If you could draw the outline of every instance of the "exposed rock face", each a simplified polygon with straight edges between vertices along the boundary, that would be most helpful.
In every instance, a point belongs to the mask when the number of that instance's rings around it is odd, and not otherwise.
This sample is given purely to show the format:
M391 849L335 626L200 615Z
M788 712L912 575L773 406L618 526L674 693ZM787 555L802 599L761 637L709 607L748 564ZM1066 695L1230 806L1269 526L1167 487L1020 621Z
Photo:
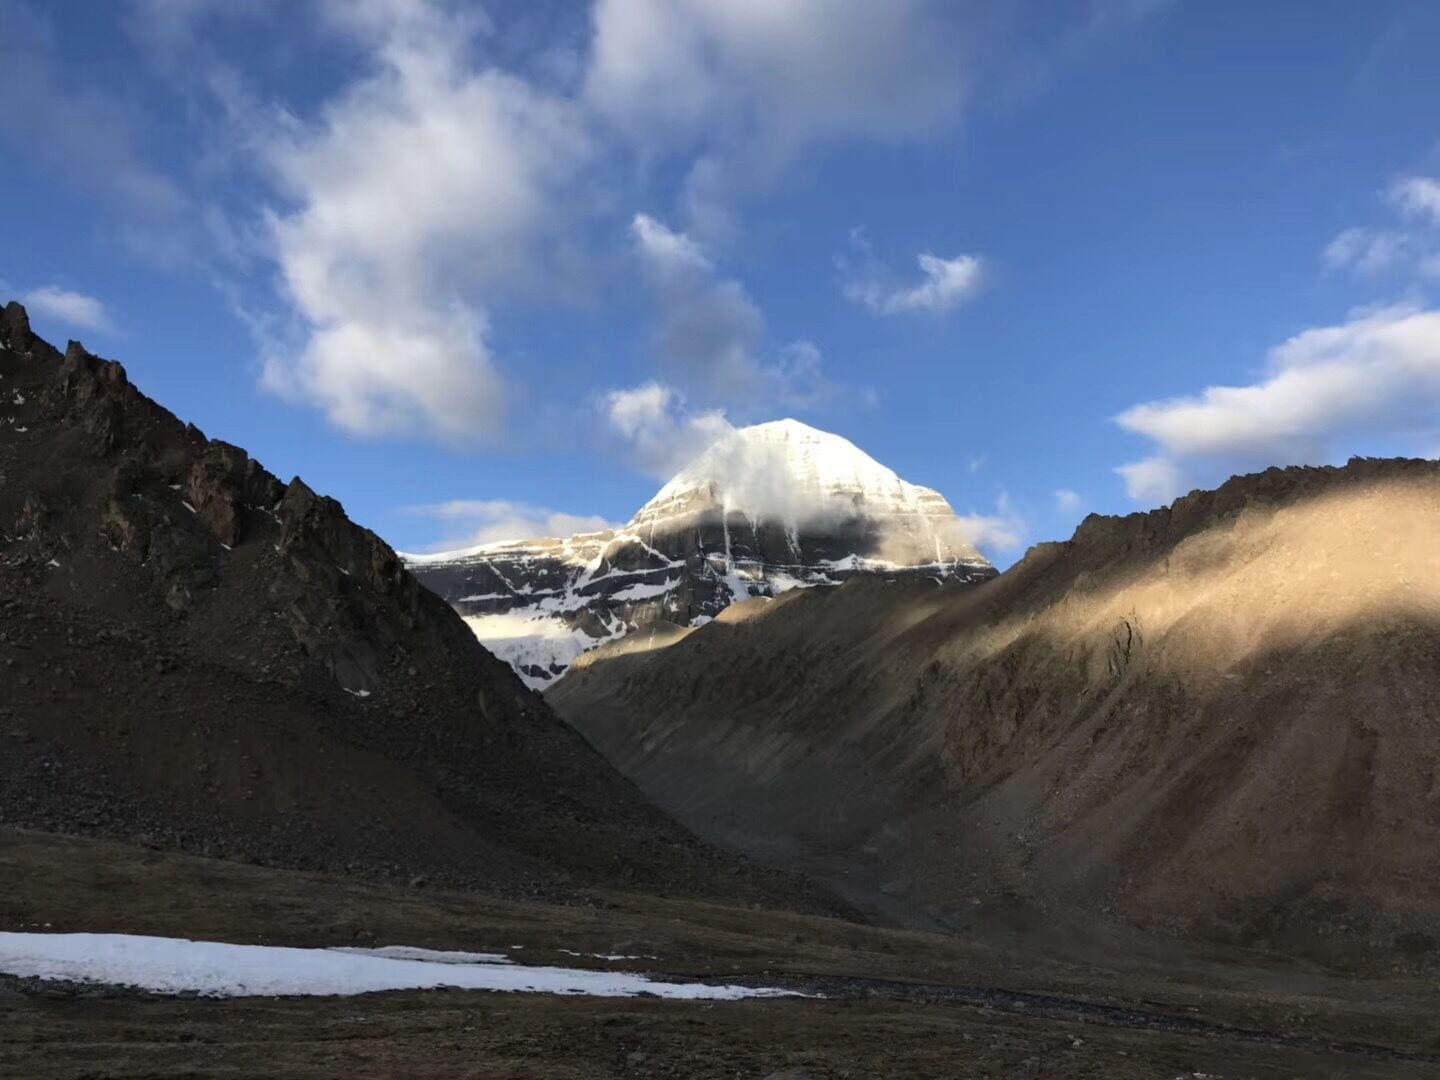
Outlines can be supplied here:
M122 368L71 343L64 356L32 334L23 308L11 303L0 317L0 779L0 823L99 833L170 847L296 866L557 895L577 887L621 885L775 903L812 902L813 892L706 847L651 806L478 642L450 608L415 580L391 548L297 478L284 484L237 447L209 439L137 392Z
M621 529L554 539L495 544L463 552L405 557L414 574L458 609L486 645L513 665L531 687L550 685L585 650L659 621L689 626L712 619L732 603L756 596L772 597L798 586L837 585L859 575L887 580L982 581L996 572L963 535L954 511L938 492L907 483L843 439L789 419L738 430L715 444L674 478Z
M1440 601L1440 462L1355 460L1343 468L1267 470L1143 515L1087 518L1069 542L1041 545L1005 574L974 588L884 586L862 581L732 608L710 626L605 646L584 656L546 698L657 801L699 832L825 879L853 900L904 920L972 931L1025 919L1124 920L1155 929L1285 950L1372 969L1440 963Z

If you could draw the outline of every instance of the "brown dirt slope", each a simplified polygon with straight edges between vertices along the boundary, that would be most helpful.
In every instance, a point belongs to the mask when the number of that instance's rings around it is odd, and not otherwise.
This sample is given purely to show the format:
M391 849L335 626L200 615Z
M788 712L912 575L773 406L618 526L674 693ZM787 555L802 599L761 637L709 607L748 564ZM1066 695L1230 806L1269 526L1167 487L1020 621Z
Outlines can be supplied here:
M818 874L854 900L911 923L1019 929L1120 919L1166 932L1280 948L1342 964L1423 966L1436 962L1440 916L1440 462L1355 460L1343 468L1271 470L1179 499L1170 510L1085 521L1070 542L1038 546L1001 578L964 590L853 585L790 595L655 647L590 653L546 698L651 796L700 833Z
M655 809L476 641L446 604L416 583L388 546L298 479L284 485L238 448L209 439L136 391L118 364L96 358L73 341L63 355L32 334L22 307L10 304L0 323L0 823L141 839L151 845L275 863L507 890L553 892L606 883L770 903L814 903L808 888L709 848Z

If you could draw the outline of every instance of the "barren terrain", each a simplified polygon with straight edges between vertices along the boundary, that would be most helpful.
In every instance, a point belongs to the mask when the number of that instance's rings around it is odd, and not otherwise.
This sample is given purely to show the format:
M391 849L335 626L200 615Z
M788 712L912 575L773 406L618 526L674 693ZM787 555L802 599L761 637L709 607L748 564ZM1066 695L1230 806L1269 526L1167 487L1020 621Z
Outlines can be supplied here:
M307 946L394 943L457 949L507 949L520 962L605 965L566 953L646 952L658 960L624 965L674 975L796 986L822 999L693 1004L641 999L579 999L453 991L379 994L355 998L213 1000L165 997L112 988L0 980L0 1075L47 1080L64 1077L755 1077L938 1077L1172 1078L1425 1077L1440 1069L1440 1001L1432 983L1419 979L1355 980L1255 952L1189 949L1136 936L1116 950L1109 966L1084 963L1038 948L1020 954L972 939L871 928L829 919L616 893L588 906L561 906L359 882L43 834L0 832L0 875L21 885L0 895L0 929L113 930Z

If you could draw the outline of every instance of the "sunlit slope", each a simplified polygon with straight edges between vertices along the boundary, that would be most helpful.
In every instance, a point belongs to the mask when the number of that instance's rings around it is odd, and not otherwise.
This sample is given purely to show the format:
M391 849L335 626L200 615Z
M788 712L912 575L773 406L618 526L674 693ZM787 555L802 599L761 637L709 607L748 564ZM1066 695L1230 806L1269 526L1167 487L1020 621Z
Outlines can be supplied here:
M741 624L709 626L664 649L588 657L550 699L649 793L695 826L776 858L801 862L891 914L961 925L1046 912L1116 917L1191 933L1292 947L1330 956L1424 958L1440 934L1440 467L1434 462L1355 461L1343 469L1269 470L1150 514L1088 519L1069 543L1042 546L1002 577L972 590L847 588L783 599Z

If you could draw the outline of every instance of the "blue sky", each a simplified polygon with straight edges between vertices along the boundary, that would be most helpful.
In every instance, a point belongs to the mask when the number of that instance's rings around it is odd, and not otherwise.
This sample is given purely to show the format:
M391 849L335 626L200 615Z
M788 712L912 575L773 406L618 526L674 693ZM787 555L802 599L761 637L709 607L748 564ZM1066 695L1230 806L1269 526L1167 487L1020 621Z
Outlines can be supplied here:
M1423 2L1011 2L652 0L456 5L418 0L129 0L1 0L0 292L27 301L40 332L122 360L142 389L213 436L243 445L284 478L298 473L403 550L627 518L687 456L725 427L791 415L847 437L908 479L942 490L1001 564L1035 541L1065 537L1086 512L1128 512L1269 463L1338 462L1352 454L1440 454L1440 78L1440 6Z

